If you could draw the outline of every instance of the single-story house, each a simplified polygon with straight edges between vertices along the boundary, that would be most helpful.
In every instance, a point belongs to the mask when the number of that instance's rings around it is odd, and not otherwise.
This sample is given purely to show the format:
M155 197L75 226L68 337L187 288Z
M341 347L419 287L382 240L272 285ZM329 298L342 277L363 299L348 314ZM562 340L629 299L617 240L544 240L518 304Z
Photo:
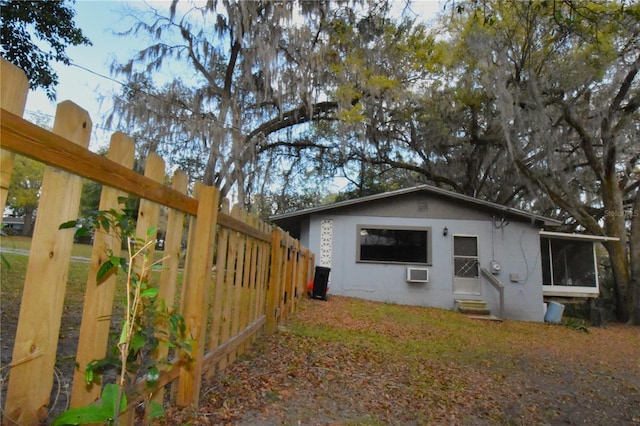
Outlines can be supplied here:
M384 302L453 309L461 302L482 303L496 316L517 320L544 321L546 297L597 297L599 293L598 273L594 244L603 238L554 232L549 230L560 225L559 221L528 212L452 192L428 185L414 187L273 216L272 221L298 239L315 253L318 266L329 269L329 293Z
M23 217L7 216L3 216L2 221L2 232L6 235L21 235L23 231L25 223L25 218Z

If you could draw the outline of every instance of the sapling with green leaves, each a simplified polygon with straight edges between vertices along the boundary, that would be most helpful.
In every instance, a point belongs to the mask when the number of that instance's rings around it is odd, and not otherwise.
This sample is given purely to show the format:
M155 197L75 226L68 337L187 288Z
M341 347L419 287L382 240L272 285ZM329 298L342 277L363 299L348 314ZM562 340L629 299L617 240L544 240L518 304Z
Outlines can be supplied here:
M109 252L109 260L103 263L97 272L97 282L101 281L120 268L127 274L122 325L117 341L107 356L89 363L85 370L85 382L99 384L104 372L110 369L118 369L117 383L105 385L101 399L97 403L68 410L54 420L53 425L74 425L100 422L117 425L119 416L126 409L128 400L141 397L137 393L138 383L143 382L148 389L154 388L159 380L161 370L169 370L173 364L167 359L157 359L153 356L161 343L185 353L190 353L192 340L188 334L184 319L177 311L168 309L164 302L157 299L159 289L150 282L150 273L159 269L164 259L154 260L151 256L155 242L156 228L149 228L145 239L134 238L135 221L129 212L112 210L98 212L79 226L80 221L71 221L60 225L61 229L76 228L76 236L98 231L113 232L126 242L127 254L125 258ZM149 418L160 417L163 413L162 405L149 399L147 401ZM191 358L187 355L184 361L189 362Z

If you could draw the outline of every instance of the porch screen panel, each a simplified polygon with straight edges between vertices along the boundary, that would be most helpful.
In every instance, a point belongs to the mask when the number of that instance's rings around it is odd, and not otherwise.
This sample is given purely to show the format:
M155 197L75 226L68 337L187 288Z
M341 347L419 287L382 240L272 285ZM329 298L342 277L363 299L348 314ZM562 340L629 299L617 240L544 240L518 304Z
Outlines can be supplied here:
M563 239L542 239L541 249L543 264L543 282L545 285L593 287L597 286L594 250L592 241L567 240Z

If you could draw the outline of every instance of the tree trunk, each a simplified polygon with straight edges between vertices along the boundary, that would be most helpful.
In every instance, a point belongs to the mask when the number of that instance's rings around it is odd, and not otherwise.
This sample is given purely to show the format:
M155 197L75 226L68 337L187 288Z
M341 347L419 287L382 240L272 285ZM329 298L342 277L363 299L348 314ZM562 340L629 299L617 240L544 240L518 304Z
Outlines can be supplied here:
M24 223L22 234L24 236L30 236L32 235L33 225L32 227L33 221L33 215L34 209L30 208L25 208Z
M635 200L631 212L631 229L629 242L630 254L631 278L629 283L631 300L629 306L630 306L631 322L636 325L640 325L640 186L636 190Z
M625 212L623 207L622 192L614 173L606 176L602 183L602 190L603 202L605 210L605 231L607 236L615 237L619 238L619 241L610 241L604 244L609 254L614 280L614 289L616 305L615 313L618 320L623 321L628 321L630 317L631 288L630 285L630 268L628 246L627 241L627 231L625 225Z

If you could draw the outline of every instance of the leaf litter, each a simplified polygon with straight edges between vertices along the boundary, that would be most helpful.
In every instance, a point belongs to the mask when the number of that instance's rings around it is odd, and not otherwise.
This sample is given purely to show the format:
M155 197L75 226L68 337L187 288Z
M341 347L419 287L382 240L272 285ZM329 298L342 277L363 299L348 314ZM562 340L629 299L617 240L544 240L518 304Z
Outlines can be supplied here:
M614 324L584 332L557 325L511 321L491 322L474 320L446 310L394 305L334 296L327 301L304 300L294 318L274 335L264 337L231 365L203 384L199 409L169 407L161 424L232 425L468 425L591 424L640 425L640 328Z

